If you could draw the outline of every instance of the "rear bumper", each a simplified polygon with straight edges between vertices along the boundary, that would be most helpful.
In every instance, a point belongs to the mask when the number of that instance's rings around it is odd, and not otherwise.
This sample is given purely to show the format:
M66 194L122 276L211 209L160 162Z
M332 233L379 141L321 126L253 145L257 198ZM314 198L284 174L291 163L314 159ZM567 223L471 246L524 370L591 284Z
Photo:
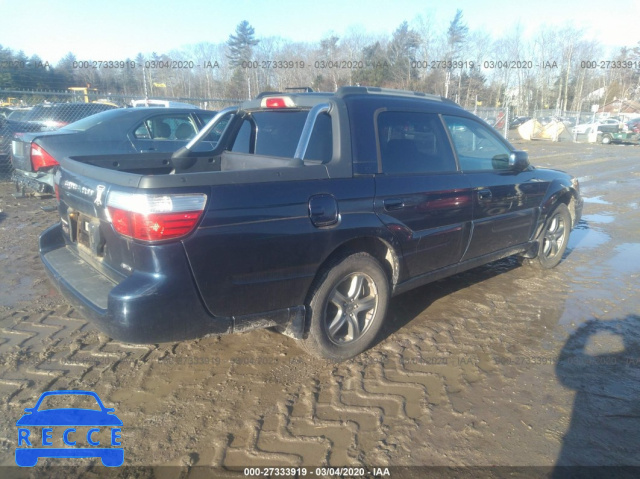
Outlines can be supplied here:
M25 172L21 170L14 170L11 179L18 189L27 189L32 190L38 193L47 194L54 194L53 177L53 173L35 173Z
M245 331L258 328L277 327L281 332L296 338L301 338L304 330L305 307L301 306L237 317L214 317L205 308L199 295L185 256L183 262L177 257L169 276L136 272L118 282L104 276L66 245L60 223L47 229L41 234L39 242L40 256L49 277L63 295L100 329L112 338L131 343L158 343L191 339L211 334L221 334Z
M221 334L232 332L232 320L228 318L215 318L208 314L203 306L186 265L182 274L172 274L170 278L166 276L136 273L117 283L103 275L86 262L65 244L61 226L58 224L43 231L39 241L40 257L50 278L62 294L89 319L93 321L101 330L114 339L135 343L155 343L196 338L209 334Z

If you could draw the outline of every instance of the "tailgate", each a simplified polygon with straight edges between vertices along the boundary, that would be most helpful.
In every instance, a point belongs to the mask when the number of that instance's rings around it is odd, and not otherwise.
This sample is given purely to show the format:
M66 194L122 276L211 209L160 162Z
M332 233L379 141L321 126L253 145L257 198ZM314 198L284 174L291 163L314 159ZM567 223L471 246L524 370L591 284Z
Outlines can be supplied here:
M60 200L59 211L63 232L67 245L88 262L104 274L116 280L121 279L121 275L130 275L134 257L128 240L115 232L109 220L105 201L110 189L109 185L98 180L79 175L60 169L56 176L56 183Z

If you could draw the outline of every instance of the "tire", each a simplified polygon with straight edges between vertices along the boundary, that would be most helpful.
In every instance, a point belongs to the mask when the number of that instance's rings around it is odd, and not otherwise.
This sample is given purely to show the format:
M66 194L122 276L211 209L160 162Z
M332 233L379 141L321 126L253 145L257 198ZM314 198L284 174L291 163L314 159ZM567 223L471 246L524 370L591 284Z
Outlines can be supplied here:
M312 287L307 304L308 309L309 331L307 337L302 343L307 352L314 356L335 361L342 361L356 356L371 346L382 325L386 312L390 295L389 279L380 263L367 253L356 253L337 259L326 266L322 271Z
M603 144L610 144L612 141L612 137L609 135L603 135L601 142Z
M529 262L542 269L549 269L554 267L559 264L566 249L568 244L571 228L571 217L568 208L565 204L559 203L547 218L544 228L541 234L541 238L538 255Z

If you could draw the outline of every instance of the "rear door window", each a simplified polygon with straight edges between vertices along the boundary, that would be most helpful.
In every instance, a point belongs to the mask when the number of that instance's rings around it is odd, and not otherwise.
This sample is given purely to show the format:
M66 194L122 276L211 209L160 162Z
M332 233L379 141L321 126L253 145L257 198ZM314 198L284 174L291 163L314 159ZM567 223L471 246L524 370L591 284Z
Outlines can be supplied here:
M383 173L392 174L410 174L434 172L453 172L457 170L454 157L442 123L438 115L430 113L403 111L384 111L377 115L376 123L381 164Z

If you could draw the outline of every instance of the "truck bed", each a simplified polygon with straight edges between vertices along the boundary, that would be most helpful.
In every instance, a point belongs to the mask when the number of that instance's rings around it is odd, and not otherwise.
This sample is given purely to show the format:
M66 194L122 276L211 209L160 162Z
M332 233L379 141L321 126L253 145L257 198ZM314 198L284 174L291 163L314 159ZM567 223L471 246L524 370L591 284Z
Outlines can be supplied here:
M263 156L226 151L218 156L198 156L173 160L169 153L82 156L70 157L62 160L61 165L65 170L83 176L94 178L101 178L104 182L121 186L143 188L155 188L197 186L209 186L226 184L321 179L330 178L329 172L326 165L297 159Z

